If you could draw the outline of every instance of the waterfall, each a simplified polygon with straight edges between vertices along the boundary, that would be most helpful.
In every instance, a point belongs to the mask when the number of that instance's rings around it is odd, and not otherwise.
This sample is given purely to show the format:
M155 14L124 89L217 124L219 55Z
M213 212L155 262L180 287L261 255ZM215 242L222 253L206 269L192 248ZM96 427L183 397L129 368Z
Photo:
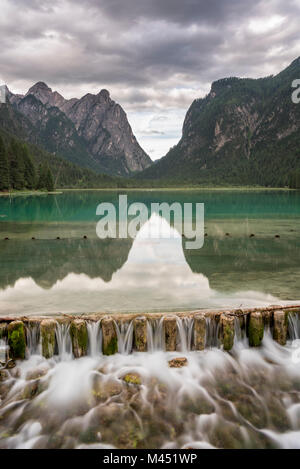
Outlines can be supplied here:
M156 319L152 321L147 321L147 336L148 352L153 353L154 351L165 350L164 330L163 323L163 318L159 318L161 319Z
M213 317L207 317L206 320L206 342L205 347L207 348L218 347L220 346L219 335L219 322Z
M68 324L57 324L56 329L56 339L58 351L58 354L61 359L68 359L72 357L72 346L70 334L70 325Z
M300 323L299 314L297 313L289 313L288 316L288 336L290 340L296 340L300 338Z
M126 354L127 355L131 353L133 346L133 321L128 321L126 322L122 322L119 326L115 321L115 325L118 339L118 352L122 354Z
M177 345L178 349L182 352L187 352L192 350L192 349L194 322L193 318L178 318L176 319L177 327L177 331L178 333L177 338L178 342Z
M0 340L0 363L5 363L7 360L8 356L8 352L9 346L8 348L7 340L3 338L1 339Z
M102 331L100 325L101 321L96 321L98 322L87 322L88 340L88 351L89 355L94 357L95 356L100 355L102 352Z
M35 323L36 324L28 324L26 328L27 353L28 358L33 355L40 355L41 353L40 338L40 328L39 324Z

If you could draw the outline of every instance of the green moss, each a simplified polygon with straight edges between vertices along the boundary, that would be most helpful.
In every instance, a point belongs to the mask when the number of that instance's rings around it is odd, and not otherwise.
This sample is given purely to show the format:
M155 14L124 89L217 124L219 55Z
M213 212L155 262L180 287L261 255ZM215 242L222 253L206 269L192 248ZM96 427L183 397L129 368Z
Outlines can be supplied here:
M55 347L55 339L56 321L52 320L45 320L41 322L40 331L42 347L42 355L47 359L52 357L54 353Z
M223 347L225 351L228 351L232 349L234 341L234 329L232 328L230 324L225 324L223 327Z
M103 354L106 355L112 355L118 352L118 344L117 337L115 336L110 339L110 341L104 346L103 347Z
M70 330L71 337L72 341L73 351L75 357L78 358L82 356L87 354L88 344L88 334L86 325L85 321L81 320L76 320L71 323Z
M263 319L261 315L260 314L252 313L250 316L248 328L249 344L249 345L253 347L257 347L260 346L264 335L264 328Z
M142 383L141 378L138 374L134 373L127 373L123 378L124 381L128 384L141 385Z
M23 323L20 321L15 321L10 323L8 327L8 342L10 349L10 356L15 359L25 359L26 345L25 332Z

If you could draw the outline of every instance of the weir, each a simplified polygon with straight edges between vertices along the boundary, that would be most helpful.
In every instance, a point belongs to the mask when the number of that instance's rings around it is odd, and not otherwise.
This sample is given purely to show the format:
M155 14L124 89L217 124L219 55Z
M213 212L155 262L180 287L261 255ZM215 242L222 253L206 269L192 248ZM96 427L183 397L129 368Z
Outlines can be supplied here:
M0 342L2 362L6 359L25 359L34 354L40 354L47 358L69 355L78 358L83 356L110 355L117 353L128 354L132 352L153 352L158 350L187 352L192 351L201 351L207 348L217 347L229 353L236 341L244 340L252 347L259 347L262 343L265 331L270 332L274 340L282 346L289 340L299 339L300 335L300 305L285 307L279 306L251 309L241 309L229 311L203 311L168 313L128 314L87 314L79 316L56 315L49 317L0 317Z

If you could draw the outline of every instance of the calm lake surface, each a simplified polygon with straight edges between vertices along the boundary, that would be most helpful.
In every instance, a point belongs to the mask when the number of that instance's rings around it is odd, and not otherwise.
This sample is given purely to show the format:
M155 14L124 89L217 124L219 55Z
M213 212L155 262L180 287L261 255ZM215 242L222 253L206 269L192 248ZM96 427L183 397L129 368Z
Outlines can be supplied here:
M109 311L171 311L184 309L221 308L297 302L300 298L300 193L285 191L216 191L131 191L127 193L128 203L143 202L149 207L154 202L205 203L205 245L199 250L186 250L184 238L157 215L149 219L146 225L154 226L161 222L165 233L172 232L172 238L148 239L144 236L145 224L135 239L98 239L96 232L96 225L100 217L96 215L96 208L100 202L113 202L118 208L118 196L127 192L105 191L70 191L55 195L0 197L0 314L49 314L58 312L71 313Z

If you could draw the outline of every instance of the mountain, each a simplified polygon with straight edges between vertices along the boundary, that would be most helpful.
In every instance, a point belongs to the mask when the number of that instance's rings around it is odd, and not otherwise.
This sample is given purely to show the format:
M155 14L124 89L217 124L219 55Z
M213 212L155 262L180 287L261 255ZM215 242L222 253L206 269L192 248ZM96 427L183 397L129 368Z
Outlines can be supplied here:
M210 93L204 99L196 99L190 107L186 115L183 126L182 137L177 145L170 149L167 155L137 176L140 180L159 180L166 184L185 184L191 182L198 184L257 184L271 186L287 185L292 170L300 169L300 104L292 103L292 81L300 78L300 57L278 75L259 79L244 79L234 77L218 80L212 84Z
M49 167L53 175L56 188L79 188L120 187L118 186L126 187L126 183L128 179L124 180L104 174L98 174L93 171L77 165L43 149L40 143L40 137L35 127L27 117L17 111L14 107L9 104L0 104L0 139L2 138L5 146L8 151L13 141L20 146L27 142L28 150L37 172L40 165ZM0 172L0 183L3 175ZM8 152L8 158L11 152ZM18 158L16 154L13 157Z
M39 144L46 150L62 157L67 160L94 171L115 175L126 176L134 172L141 171L151 165L151 160L138 143L133 133L124 111L121 106L112 100L107 90L101 90L97 95L87 94L83 98L66 100L58 93L52 90L44 82L38 82L24 95L15 95L9 91L7 95L9 103L14 109L27 118L32 125L30 132L26 135L28 141Z

